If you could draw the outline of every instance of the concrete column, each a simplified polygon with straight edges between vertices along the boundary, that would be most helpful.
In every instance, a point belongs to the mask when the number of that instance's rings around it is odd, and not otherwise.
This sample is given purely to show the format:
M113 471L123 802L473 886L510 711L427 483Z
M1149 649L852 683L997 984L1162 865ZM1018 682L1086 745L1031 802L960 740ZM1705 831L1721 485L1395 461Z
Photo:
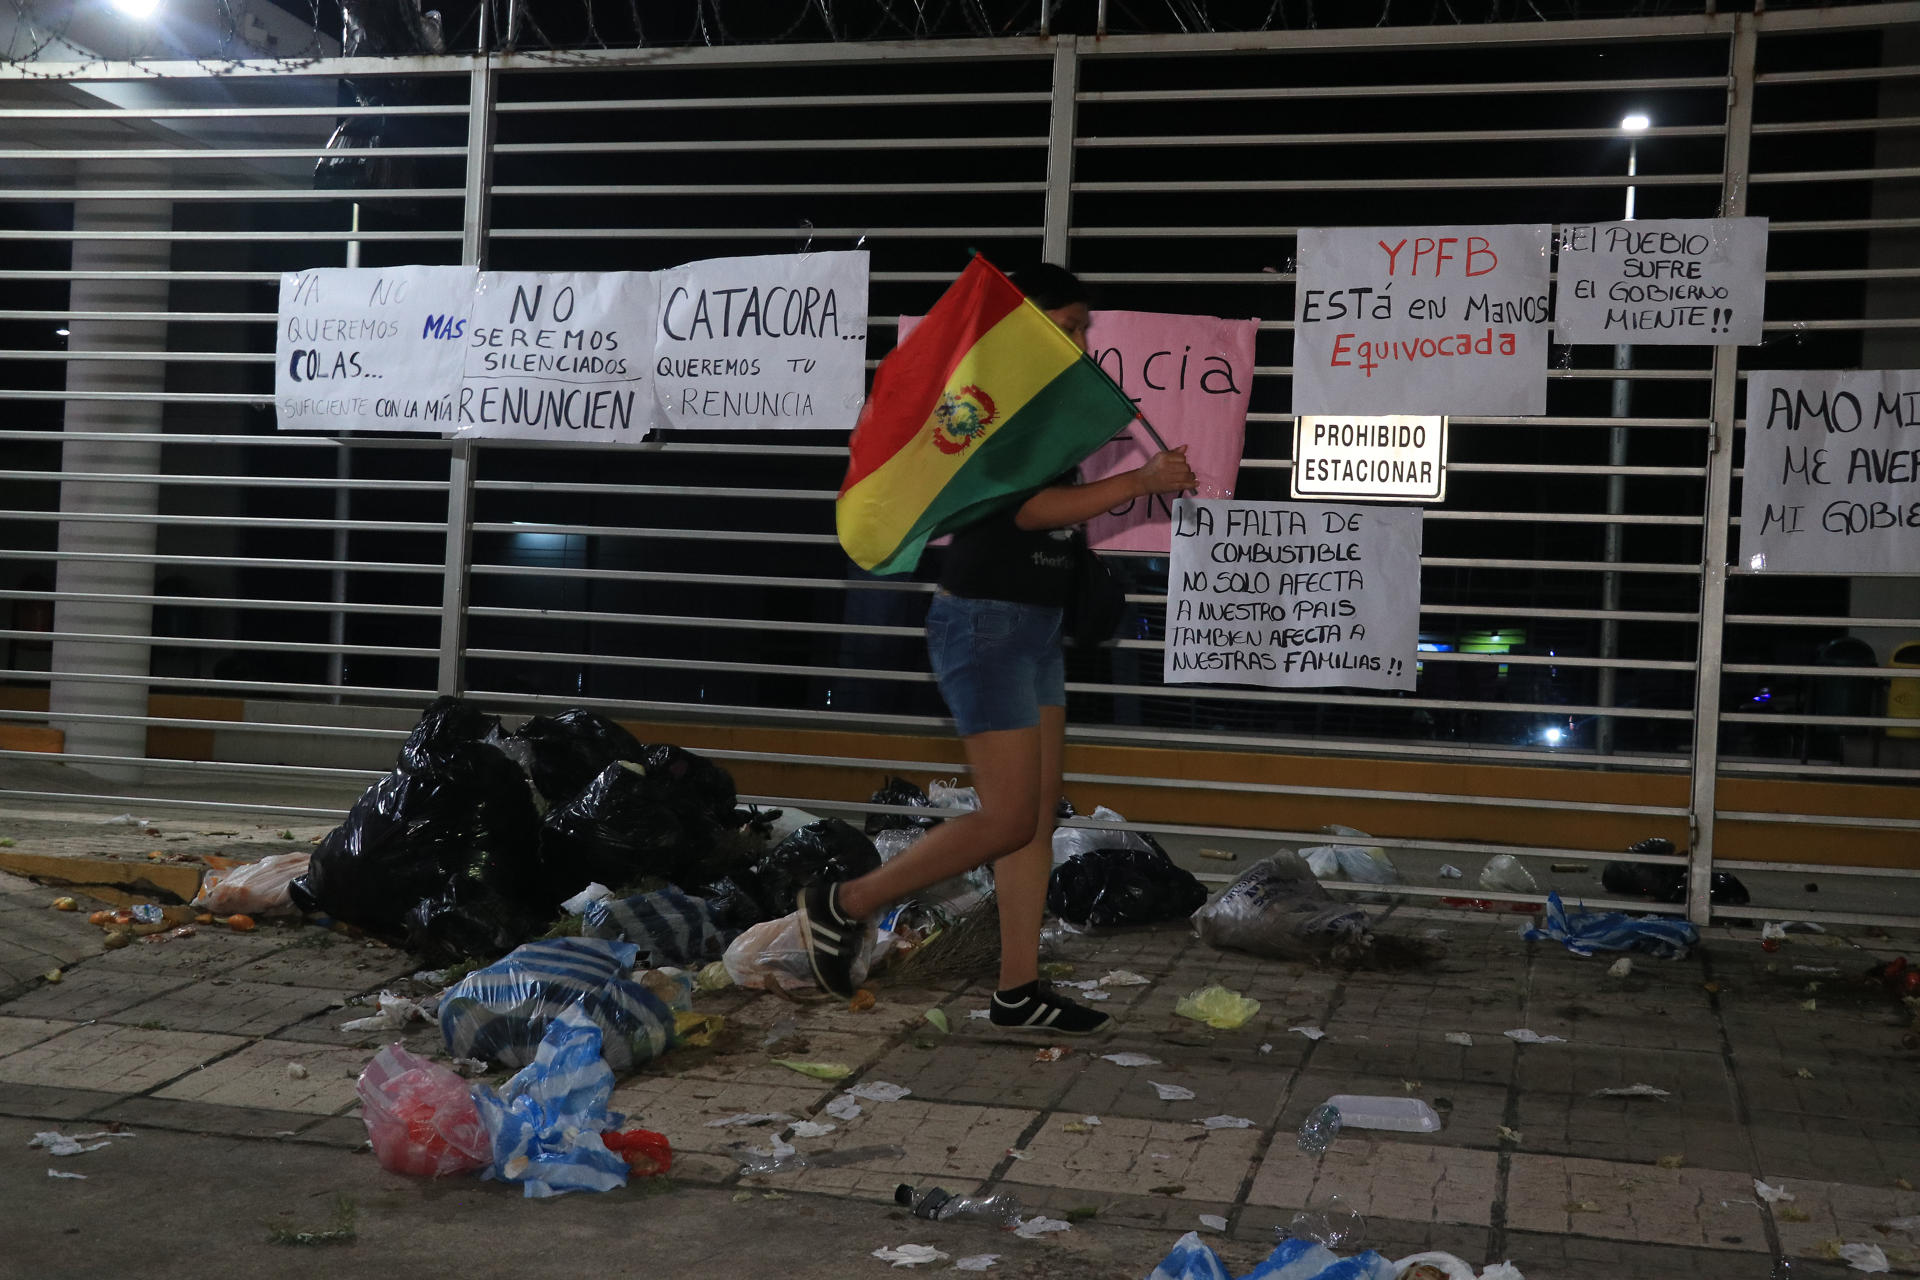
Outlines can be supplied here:
M142 643L57 639L52 643L51 724L64 731L68 753L145 757L146 731L144 725L61 719L75 713L144 716L149 706L147 685L61 678L83 674L150 675L151 604L60 599L55 606L54 631L141 638ZM114 392L128 399L68 401L63 424L70 433L113 433L121 439L65 441L63 473L157 474L161 464L162 404L140 396L165 389L165 365L158 361L72 362L67 365L68 392ZM154 553L156 527L139 523L89 521L89 514L150 515L159 511L159 487L153 483L73 479L62 481L58 549L62 555L78 552ZM124 277L71 282L70 309L75 312L165 312L169 301L166 281ZM151 596L156 573L150 563L74 560L57 561L58 592ZM170 243L162 239L76 240L71 262L75 272L157 272L169 268ZM172 226L170 200L76 200L74 230L165 232ZM71 319L69 351L163 351L168 337L165 322ZM87 163L78 166L78 189L153 189L166 185L166 169L157 163ZM78 766L112 781L137 782L145 772L138 766L85 764Z

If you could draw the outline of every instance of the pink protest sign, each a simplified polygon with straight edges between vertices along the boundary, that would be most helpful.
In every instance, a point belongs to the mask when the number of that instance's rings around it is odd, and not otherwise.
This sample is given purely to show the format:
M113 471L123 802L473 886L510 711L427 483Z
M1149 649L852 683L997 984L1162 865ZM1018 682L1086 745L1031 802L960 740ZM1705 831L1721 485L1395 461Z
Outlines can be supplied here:
M1258 321L1134 311L1095 311L1089 329L1089 352L1135 403L1169 447L1188 446L1188 460L1200 482L1199 498L1232 497L1243 450ZM1170 552L1172 494L1139 501L1089 522L1090 543L1095 549ZM1094 454L1081 468L1086 483L1143 465L1158 449L1138 422L1119 439Z
M1243 449L1258 320L1133 311L1095 311L1089 327L1089 353L1137 405L1169 447L1188 446L1188 459L1200 483L1199 498L1232 498ZM1088 522L1089 539L1095 549L1169 553L1171 542L1171 504L1174 494L1139 501ZM1080 468L1083 483L1139 467L1158 451L1145 430L1135 422L1122 437L1093 454ZM902 341L919 322L920 316L900 316L898 336Z

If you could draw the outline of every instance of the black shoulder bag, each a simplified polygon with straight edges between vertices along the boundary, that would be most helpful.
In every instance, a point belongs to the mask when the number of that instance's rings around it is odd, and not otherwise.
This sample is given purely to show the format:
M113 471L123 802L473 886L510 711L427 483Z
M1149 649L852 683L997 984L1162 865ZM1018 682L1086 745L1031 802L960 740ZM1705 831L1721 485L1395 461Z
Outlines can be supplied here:
M1073 591L1065 610L1063 631L1078 649L1096 647L1113 638L1123 618L1127 604L1123 586L1106 561L1092 550L1083 530L1076 539Z

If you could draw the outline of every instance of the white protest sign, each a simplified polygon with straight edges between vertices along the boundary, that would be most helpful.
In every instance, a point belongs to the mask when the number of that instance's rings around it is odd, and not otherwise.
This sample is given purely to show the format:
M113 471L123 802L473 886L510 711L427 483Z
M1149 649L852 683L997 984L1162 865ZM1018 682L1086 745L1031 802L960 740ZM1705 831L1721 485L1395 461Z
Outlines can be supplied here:
M1436 414L1541 415L1546 408L1550 228L1543 224L1444 227L1300 228L1298 240L1292 404L1295 414Z
M1413 690L1420 595L1419 565L1423 514L1420 509L1180 498L1174 506L1163 675L1164 683L1253 684L1274 687L1347 686Z
M476 273L472 267L403 266L377 269L323 268L281 275L276 338L275 398L278 427L323 432L374 430L444 433L452 428L461 372L464 340Z
M457 418L457 436L589 440L604 443L639 440L656 423L648 369L656 300L654 275L640 272L576 273L487 272L478 278L468 329Z
M654 383L664 426L709 429L785 428L852 429L864 399L869 256L864 250L703 260L658 273L659 307L652 350Z
M1378 501L1443 501L1445 493L1446 418L1438 416L1378 415L1369 417L1308 415L1296 418L1290 492L1296 498L1362 498Z
M1868 371L1756 371L1748 380L1738 571L1785 573L1914 574L1920 567L1920 369Z
M1563 226L1558 261L1558 287L1553 328L1555 340L1564 343L1606 343L1648 345L1758 344L1762 335L1768 219L1749 218L1649 220Z

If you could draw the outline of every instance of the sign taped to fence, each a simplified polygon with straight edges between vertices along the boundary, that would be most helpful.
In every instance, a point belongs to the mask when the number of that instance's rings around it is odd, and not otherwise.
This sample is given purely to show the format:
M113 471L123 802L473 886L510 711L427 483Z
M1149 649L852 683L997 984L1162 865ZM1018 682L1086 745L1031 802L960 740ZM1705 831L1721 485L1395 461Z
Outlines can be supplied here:
M1416 508L1181 499L1174 504L1163 674L1164 683L1250 684L1277 687L1343 686L1413 690L1420 598L1419 563L1423 512Z
M1562 227L1553 331L1557 342L1651 345L1757 344L1762 338L1768 222L1763 216L1726 219L1670 219L1570 225Z
M399 266L379 269L323 268L281 275L277 319L275 385L276 419L281 429L333 432L373 430L444 433L453 429L476 272L472 267Z
M1375 501L1438 502L1445 499L1446 418L1441 416L1376 415L1368 417L1304 415L1296 418L1290 489L1294 498L1357 498Z
M1232 498L1243 452L1258 320L1132 311L1094 311L1089 328L1090 354L1136 404L1169 447L1186 446L1201 497ZM1169 497L1142 498L1088 522L1089 541L1095 549L1144 551L1165 554L1170 550L1172 517ZM1141 466L1159 451L1138 424L1081 464L1081 480L1088 483Z
M1298 237L1292 408L1296 414L1441 414L1539 415L1545 412L1548 344L1550 228L1544 224L1439 227L1301 228Z
M642 272L564 273L483 272L478 276L468 330L456 426L460 436L592 440L604 443L639 440L657 422L649 372L651 331L656 310L654 275Z
M850 430L864 401L869 255L863 250L705 259L658 273L659 307L652 348L653 375L663 426L706 429L808 428Z
M1821 574L1912 574L1920 563L1920 369L1853 371L1755 371L1748 380L1738 571Z

